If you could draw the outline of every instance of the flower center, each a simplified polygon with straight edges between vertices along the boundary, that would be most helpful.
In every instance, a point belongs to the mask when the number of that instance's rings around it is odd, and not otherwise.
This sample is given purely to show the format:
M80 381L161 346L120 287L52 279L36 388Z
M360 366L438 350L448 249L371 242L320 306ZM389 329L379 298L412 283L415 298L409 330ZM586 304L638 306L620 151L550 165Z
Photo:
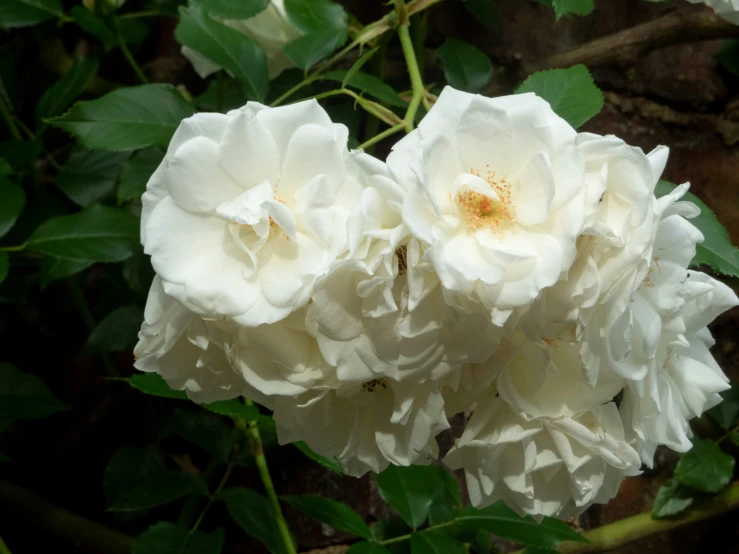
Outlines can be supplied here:
M485 180L497 195L497 200L479 192L468 189L457 193L457 201L460 206L467 216L469 226L474 229L490 229L496 232L501 232L511 223L515 221L514 217L512 197L512 184L504 178L496 179L495 172L487 167L482 170L470 169L469 173Z
M398 275L404 275L407 271L407 246L403 245L395 250L395 254L398 260Z
M362 386L363 391L371 392L375 392L375 390L386 389L387 387L387 382L385 378L379 378L381 379L376 379L363 383Z

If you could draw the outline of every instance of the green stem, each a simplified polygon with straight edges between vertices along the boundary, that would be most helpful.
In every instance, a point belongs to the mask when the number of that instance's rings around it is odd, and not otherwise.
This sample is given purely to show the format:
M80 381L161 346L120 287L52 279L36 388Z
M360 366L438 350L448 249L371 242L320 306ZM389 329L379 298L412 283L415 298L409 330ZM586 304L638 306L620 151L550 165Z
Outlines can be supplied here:
M366 149L372 146L378 142L398 132L402 131L405 127L405 121L394 126L389 128L382 132L369 139L363 143L358 146L358 149ZM380 120L373 119L373 121L378 121Z
M112 16L113 25L115 32L121 51L136 75L143 84L148 84L149 82L147 78L129 50L121 33L116 16Z
M287 554L295 554L297 553L289 528L282 512L276 492L270 475L266 458L264 452L257 420L248 421L248 434L251 444L253 456L264 488L266 493L283 542L286 550ZM246 405L254 405L250 400L245 399Z
M131 19L147 17L156 17L160 16L167 17L172 17L168 14L157 10L142 10L142 11L126 13L119 16L118 17L122 19Z
M70 290L72 299L82 318L89 333L92 333L96 327L96 323L94 317L87 304L81 289L73 278L68 278L67 283ZM101 353L100 356L108 376L113 377L121 377L117 369L116 369L107 353Z
M280 96L269 105L272 107L278 106L294 94L306 86L314 82L318 78L318 74L313 74L306 77L300 82L291 88Z
M208 511L210 507L217 498L219 493L223 490L234 468L234 461L233 456L231 456L223 476L218 486L215 491L211 496L191 529L190 534L194 533L198 528Z
M556 551L561 554L583 554L607 551L648 536L666 532L679 527L716 516L728 511L739 508L739 483L734 483L699 507L689 513L683 518L671 520L654 520L649 512L640 514L584 532L584 537L591 541L587 544L572 542L567 542L560 545ZM517 551L512 554L523 554L526 549Z
M728 431L716 441L718 445L719 444L720 444L725 440L735 433L739 432L739 424Z
M8 108L2 98L0 98L0 115L4 121L14 139L21 141L22 137L18 128L15 123L11 114L10 113Z
M0 247L0 251L9 252L16 252L24 250L26 248L26 244L24 242L23 244L15 246Z
M381 541L377 543L383 546L409 540L411 539L411 534L408 534ZM447 522L431 526L416 532L419 533L430 532L446 527L450 526L456 523L456 520L452 520Z
M0 539L0 554L11 554L11 552L4 541L3 540L1 536Z
M22 521L83 550L105 554L130 554L133 542L131 537L92 521L86 519L58 506L15 484L5 481L0 481L0 512L6 512L3 520L6 524L10 516L16 521Z
M416 114L419 106L424 98L426 93L408 27L408 13L405 5L404 0L395 0L396 8L400 24L398 28L398 33L409 74L413 91L413 95L408 107L404 120L406 125L406 132L410 133L414 127Z

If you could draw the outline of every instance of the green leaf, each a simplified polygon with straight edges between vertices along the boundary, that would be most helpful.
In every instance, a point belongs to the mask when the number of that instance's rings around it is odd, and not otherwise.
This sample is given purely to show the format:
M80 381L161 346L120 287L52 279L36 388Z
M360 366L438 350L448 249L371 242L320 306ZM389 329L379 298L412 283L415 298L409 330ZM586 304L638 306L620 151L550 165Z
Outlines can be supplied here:
M435 478L437 485L436 491L429 512L429 523L432 525L438 525L452 520L461 509L463 505L461 492L459 484L453 474L441 467L436 466L432 466L436 471L437 475Z
M715 57L718 62L726 69L733 74L739 76L739 40L735 39L728 39L723 42L720 50Z
M285 46L284 52L288 59L293 62L296 66L306 71L318 62L329 55L341 45L345 41L346 35L345 31L330 29L329 30L319 31L305 35L291 42Z
M175 31L175 35L179 43L194 50L231 73L241 85L248 99L262 101L268 92L268 79L265 53L261 46L241 33L212 19L201 9L194 6L188 8L180 7L180 21Z
M346 552L346 554L391 554L390 550L376 543L368 542L359 542L352 545Z
M73 18L76 25L86 32L94 36L100 40L103 46L106 51L110 50L116 43L116 38L112 29L111 30L103 19L81 5L74 5L68 14Z
M416 532L411 535L411 554L465 554L466 550L462 544L454 539L448 536L438 532Z
M242 20L251 18L258 14L267 8L271 0L192 0L192 5L196 6L205 12L213 16L225 19Z
M138 149L154 145L167 146L175 131L183 119L194 114L193 108L172 85L149 84L136 87L120 88L100 98L90 101L77 102L66 114L48 121L53 125L62 129L77 137L84 146L92 150L126 151Z
M164 157L164 153L159 147L151 147L137 152L129 159L123 163L120 174L120 181L117 192L117 201L119 205L135 199L139 199L145 191L148 180L160 164Z
M0 237L3 237L11 229L22 212L25 205L26 198L25 193L21 187L17 185L5 176L0 176Z
M594 9L594 0L553 0L553 4L557 19L558 19L564 15L573 14L582 16L590 14Z
M22 371L12 364L8 363L0 363L0 419L11 419L15 418L29 420L44 418L58 412L70 409L67 405L57 399L43 381L34 375Z
M128 446L123 446L110 458L103 475L103 491L107 505L112 505L121 494L131 490L152 476L161 473L165 468L164 458L159 453L149 448L136 448Z
M691 450L682 455L675 469L674 476L675 480L682 484L704 492L717 492L729 483L732 477L735 462L734 458L722 452L718 444L710 440L696 440Z
M320 465L333 472L340 474L344 474L344 470L338 461L333 458L328 458L315 453L304 441L299 441L292 444L297 448L305 455Z
M469 13L473 15L478 21L490 28L495 29L500 29L500 18L493 0L465 0L465 7Z
M226 75L219 79L211 79L205 91L195 99L196 106L205 111L211 111L226 112L231 110L240 108L244 103L244 96L237 82ZM270 94L274 94L274 80L270 84ZM224 87L220 93L219 87Z
M231 430L219 419L205 411L191 411L175 409L167 427L167 431L180 437L206 450L217 462L225 462L228 458L231 448Z
M659 519L674 516L683 512L692 505L694 500L693 496L694 492L690 488L683 485L674 479L669 479L660 488L655 499L652 511L652 518Z
M603 104L603 95L594 82L587 68L583 65L576 65L565 69L553 69L537 72L529 76L516 90L517 94L529 92L533 92L548 102L555 113L565 120L572 126L577 128L601 111Z
M347 13L342 6L329 0L285 0L284 6L291 20L302 33L308 34L330 30L335 30L343 32L342 44L346 39L348 23Z
M282 499L302 512L334 528L370 540L373 534L360 515L348 506L340 502L321 496L306 494L295 496L283 496Z
M95 262L88 260L73 260L46 256L41 260L40 267L40 281L42 289L46 288L51 282L71 276L84 270L91 266Z
M133 387L140 391L152 396L174 399L188 399L187 395L184 391L172 389L160 375L155 373L135 373L134 375L125 380Z
M708 414L720 424L726 430L733 428L739 419L739 385L735 382L731 382L731 389L719 393L723 399L721 403L708 410Z
M193 531L175 524L167 522L159 522L146 530L135 538L132 549L132 554L220 554L224 540L224 531L220 528L210 533L206 533L199 531Z
M692 202L698 206L701 212L699 216L690 220L701 232L704 236L704 241L696 246L696 255L690 265L694 267L704 264L709 265L717 272L728 276L739 277L739 249L731 244L728 233L708 206L694 194L687 192L681 200ZM655 191L656 196L660 197L670 192L676 186L668 181L660 180L657 185Z
M5 50L0 53L0 101L4 102L11 113L14 113L14 104L17 97L15 59Z
M99 63L96 57L80 57L75 59L74 63L64 76L49 87L42 96L36 108L36 114L37 128L42 129L46 126L41 120L58 115L71 104L74 99L83 91L86 84L98 71Z
M108 511L115 512L127 512L150 508L172 502L190 494L207 495L208 491L206 485L200 477L183 471L164 471L153 475L130 490L120 494Z
M62 16L62 8L60 0L3 0L3 5L0 11L0 28L14 28L34 25L53 18L57 18Z
M218 497L226 502L228 511L233 520L247 533L261 542L274 554L289 554L281 538L280 532L269 503L266 498L251 490L243 488L230 488L219 493Z
M108 314L97 326L91 334L83 350L85 354L130 350L136 343L139 329L143 320L143 311L138 305L130 305L120 307Z
M522 518L502 502L499 501L485 508L479 509L467 505L456 518L454 527L459 530L470 529L482 529L502 538L528 546L543 548L555 548L560 543L566 541L573 541L587 543L587 539L573 530L565 522L552 518L546 518L539 524L530 517Z
M409 526L415 529L422 525L427 516L434 497L437 484L434 479L435 471L428 466L415 466L403 467L391 465L376 477L380 494L384 501L392 507L403 519Z
M5 280L8 274L9 270L9 257L7 252L0 251L0 285Z
M245 421L251 421L255 419L260 415L257 407L253 405L244 405L239 399L235 398L234 399L218 401L202 405L207 409L218 414Z
M360 57L352 66L346 73L345 77L342 81L342 87L346 87L351 80L369 60L379 49L379 46L370 50Z
M348 71L344 70L335 70L324 73L319 77L322 79L345 83L349 86L355 88L372 96L381 101L391 105L403 108L407 107L407 102L404 101L395 90L380 79L372 75L358 71L348 79Z
M54 217L40 225L27 241L28 248L55 257L82 261L117 262L127 259L139 244L139 221L134 215L124 210L97 205L71 215Z
M11 140L0 143L0 156L10 164L13 169L17 170L34 163L42 150L42 146L40 142L33 140L21 141L23 140Z
M489 58L482 52L470 44L459 40L449 38L438 50L444 72L445 78L449 85L457 89L473 93L480 93L492 78L493 68Z
M130 155L126 152L97 152L82 150L75 150L69 157L57 176L57 186L74 202L80 206L87 207L99 201L112 192L115 187L121 165Z

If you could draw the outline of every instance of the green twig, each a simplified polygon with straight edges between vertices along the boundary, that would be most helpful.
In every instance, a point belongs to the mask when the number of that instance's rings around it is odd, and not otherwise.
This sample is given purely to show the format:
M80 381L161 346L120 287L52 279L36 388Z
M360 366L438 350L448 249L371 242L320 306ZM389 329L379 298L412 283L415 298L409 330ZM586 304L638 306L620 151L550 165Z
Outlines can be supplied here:
M417 533L432 532L442 528L450 526L456 523L456 520L453 520L446 522L435 525L433 525L419 531L416 531ZM404 535L385 540L378 543L383 546L396 543L405 541L411 539L411 534Z
M112 16L113 25L115 32L121 51L136 75L143 84L147 84L150 83L128 48L122 35L116 16Z
M366 149L372 146L378 142L398 132L402 131L405 127L405 122L402 122L391 127L369 139L363 143L358 146L358 149Z
M18 128L7 106L1 97L0 99L0 115L4 121L14 139L21 141L22 137Z
M204 518L210 507L217 498L219 493L223 490L233 470L235 464L233 454L229 460L224 474L218 486L215 491L210 497L208 501L190 530L190 534L194 533L198 528Z
M119 16L117 16L121 19L131 19L147 17L160 17L158 16L167 17L174 17L170 15L170 14L156 10L142 10L142 11L126 13Z
M404 0L395 0L396 9L400 24L398 28L398 33L409 74L413 91L413 95L406 112L404 119L406 126L406 132L410 133L413 129L415 124L415 118L419 105L425 97L426 92L408 27L408 12Z
M318 74L312 74L307 76L300 82L281 95L269 105L272 107L277 107L294 94L306 86L312 83L318 79Z
M296 549L289 528L282 512L276 492L270 475L266 458L264 452L257 420L248 421L247 427L247 431L250 441L253 456L264 488L266 493L283 542L286 550L287 554L296 554ZM245 399L246 405L254 405L250 400Z
M12 246L0 247L0 251L9 252L16 252L24 250L26 247L26 243L24 243L20 245Z
M739 424L728 431L716 441L718 443L716 444L721 444L723 441L730 437L735 433L739 432Z

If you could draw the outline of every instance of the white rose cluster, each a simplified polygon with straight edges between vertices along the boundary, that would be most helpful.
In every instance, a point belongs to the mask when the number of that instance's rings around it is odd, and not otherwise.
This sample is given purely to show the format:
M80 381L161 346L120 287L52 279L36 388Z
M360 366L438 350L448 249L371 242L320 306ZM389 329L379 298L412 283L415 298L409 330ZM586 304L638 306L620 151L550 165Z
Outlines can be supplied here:
M245 396L272 410L281 442L305 441L318 454L336 458L350 475L381 471L389 465L427 464L439 456L436 438L454 414L472 411L465 430L443 462L464 470L472 502L481 507L501 498L520 513L565 517L613 497L623 479L651 463L658 444L683 452L690 447L688 421L719 402L728 382L710 354L709 321L738 302L732 290L705 274L686 269L703 235L686 219L697 214L695 205L680 201L687 185L660 199L653 193L669 153L662 146L647 155L617 138L576 132L534 93L489 99L446 88L418 128L397 143L386 162L347 147L347 129L333 122L315 100L277 108L252 103L226 114L198 114L182 122L143 196L142 241L156 272L135 354L139 370L156 373L199 403Z

